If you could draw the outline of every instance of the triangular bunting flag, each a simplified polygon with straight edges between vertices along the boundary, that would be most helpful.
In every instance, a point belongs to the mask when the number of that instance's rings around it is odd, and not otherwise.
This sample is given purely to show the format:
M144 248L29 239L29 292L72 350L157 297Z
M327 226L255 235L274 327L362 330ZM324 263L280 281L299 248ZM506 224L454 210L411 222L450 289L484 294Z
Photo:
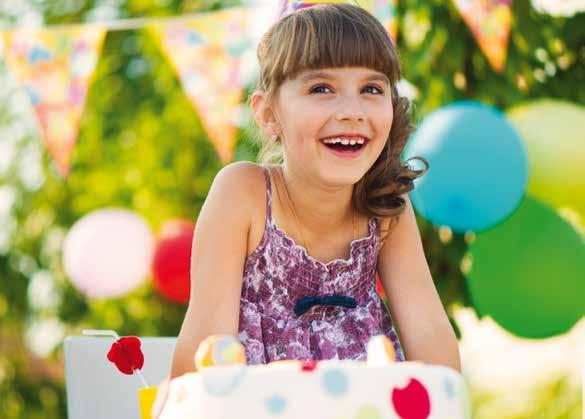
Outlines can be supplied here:
M187 20L162 24L154 24L151 28L180 78L183 87L199 114L202 122L222 161L226 163L232 159L237 128L236 124L243 92L241 73L241 64L243 53L250 45L246 35L248 14L245 8L231 8L214 12L205 13Z
M512 16L511 7L512 0L454 0L456 6L465 22L470 28L479 46L485 55L492 68L497 72L501 73L504 67L507 54L508 40L511 27Z
M5 60L9 69L15 74L27 93L39 120L44 142L61 175L65 177L69 172L72 152L77 138L79 125L92 75L98 59L106 30L100 26L88 24L54 29L32 28L19 29L5 32Z

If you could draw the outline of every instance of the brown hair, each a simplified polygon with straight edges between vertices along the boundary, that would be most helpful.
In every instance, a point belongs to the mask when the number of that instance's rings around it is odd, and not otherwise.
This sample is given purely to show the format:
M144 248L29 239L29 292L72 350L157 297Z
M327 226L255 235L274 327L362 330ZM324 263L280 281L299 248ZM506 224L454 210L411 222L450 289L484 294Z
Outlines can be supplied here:
M406 163L400 163L400 156L414 127L410 120L408 99L398 95L396 83L401 77L398 55L388 33L375 17L360 7L347 4L321 4L295 12L277 22L264 34L257 48L257 54L260 67L260 77L257 89L265 92L268 107L274 104L278 89L285 80L294 78L303 70L354 66L370 68L385 74L390 79L394 118L388 139L377 161L354 186L352 201L356 211L368 216L388 217L394 222L405 208L405 200L399 196L414 189L413 180L428 170L428 161L419 157L413 157L424 162L426 169L414 170ZM281 163L283 158L280 141L260 136L259 162Z

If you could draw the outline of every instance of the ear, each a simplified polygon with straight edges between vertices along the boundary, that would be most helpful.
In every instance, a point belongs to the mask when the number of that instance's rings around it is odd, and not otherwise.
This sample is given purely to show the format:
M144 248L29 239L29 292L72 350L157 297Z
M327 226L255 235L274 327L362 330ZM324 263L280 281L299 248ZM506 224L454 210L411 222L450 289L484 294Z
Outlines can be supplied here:
M252 93L250 103L254 119L264 134L268 136L275 134L280 136L280 127L272 109L268 106L266 98L266 93L260 90L257 90Z

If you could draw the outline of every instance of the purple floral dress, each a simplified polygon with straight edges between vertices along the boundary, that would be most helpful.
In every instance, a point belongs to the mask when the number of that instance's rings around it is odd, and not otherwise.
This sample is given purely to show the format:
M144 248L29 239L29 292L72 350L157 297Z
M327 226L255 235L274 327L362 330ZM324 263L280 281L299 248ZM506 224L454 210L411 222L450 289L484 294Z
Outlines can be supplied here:
M284 359L313 360L340 359L366 360L366 344L373 335L384 334L392 340L399 361L404 361L404 354L390 316L375 289L375 273L380 243L377 218L373 217L368 220L369 235L352 241L349 259L337 259L324 263L308 255L304 247L298 245L273 223L271 207L271 183L268 168L262 165L266 180L267 217L264 233L259 245L245 261L240 307L239 330L238 338L245 347L248 364L261 364ZM332 295L351 300L353 308L339 304L334 305L319 303L319 298Z

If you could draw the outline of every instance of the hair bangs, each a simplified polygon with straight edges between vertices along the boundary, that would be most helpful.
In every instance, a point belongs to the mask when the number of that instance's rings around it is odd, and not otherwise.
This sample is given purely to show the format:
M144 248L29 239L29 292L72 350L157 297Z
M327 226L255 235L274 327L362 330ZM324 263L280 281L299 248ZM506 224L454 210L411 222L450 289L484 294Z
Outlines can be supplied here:
M275 37L273 44L281 48L277 51L270 51L275 60L269 68L268 79L274 80L278 86L287 79L293 79L303 70L342 67L364 67L378 71L386 75L393 85L400 79L399 63L389 35L384 27L372 16L364 18L364 13L356 6L340 6L330 4L316 6L298 11L283 19L281 31Z

